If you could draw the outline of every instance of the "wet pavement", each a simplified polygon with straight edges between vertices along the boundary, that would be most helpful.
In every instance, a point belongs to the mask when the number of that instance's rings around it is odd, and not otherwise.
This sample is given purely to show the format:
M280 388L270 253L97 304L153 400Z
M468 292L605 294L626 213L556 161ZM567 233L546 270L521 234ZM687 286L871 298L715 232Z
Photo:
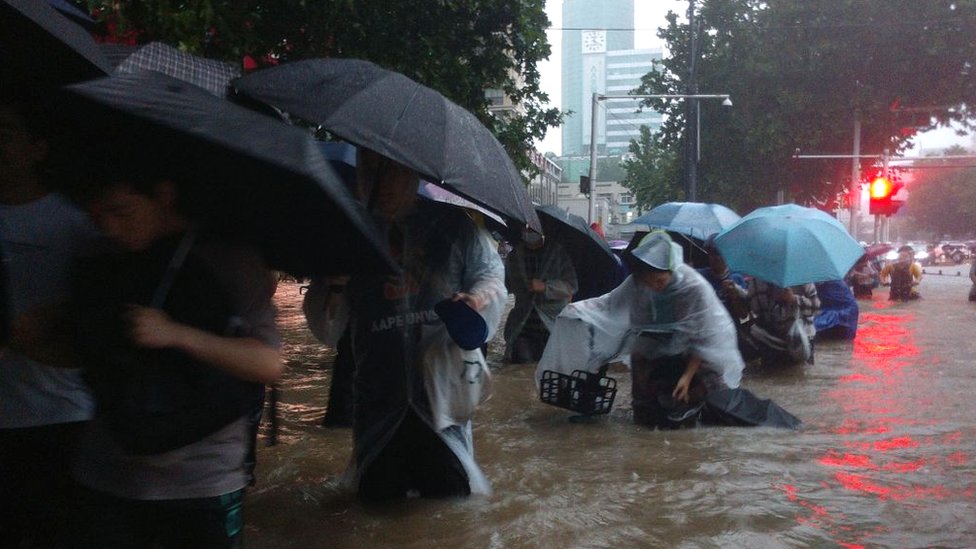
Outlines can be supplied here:
M341 487L340 478L350 457L351 431L319 427L328 393L330 350L318 345L304 326L297 283L282 283L276 296L289 367L282 391L280 445L259 448L258 481L246 501L247 547L849 547L976 547L976 350L976 303L968 303L968 265L937 275L930 266L921 286L922 301L889 303L886 288L877 289L872 301L862 301L858 337L852 342L820 342L814 365L774 369L747 368L742 386L773 400L805 421L800 431L719 427L677 431L656 431L634 425L630 420L629 375L621 366L610 370L620 389L611 415L583 423L570 423L570 412L539 403L533 379L534 366L500 365L501 342L493 342L489 353L494 375L493 397L477 411L474 431L476 455L495 489L491 496L441 501L414 500L378 507L364 507Z

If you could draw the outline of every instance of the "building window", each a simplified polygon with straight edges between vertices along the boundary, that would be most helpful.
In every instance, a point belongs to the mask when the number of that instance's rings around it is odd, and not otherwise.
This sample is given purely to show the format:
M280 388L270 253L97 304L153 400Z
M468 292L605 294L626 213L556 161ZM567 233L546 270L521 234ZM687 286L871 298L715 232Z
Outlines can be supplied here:
M628 194L621 194L619 199L619 203L622 204L632 204L634 203L633 196L634 195Z

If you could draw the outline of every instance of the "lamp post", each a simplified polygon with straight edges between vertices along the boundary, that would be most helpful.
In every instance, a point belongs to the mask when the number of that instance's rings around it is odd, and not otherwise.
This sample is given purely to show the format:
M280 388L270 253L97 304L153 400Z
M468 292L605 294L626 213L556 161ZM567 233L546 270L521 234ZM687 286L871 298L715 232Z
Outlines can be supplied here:
M656 99L688 99L692 100L709 99L722 99L722 106L732 107L732 102L729 94L652 94L616 95L602 94L594 92L592 97L591 112L590 164L589 169L590 191L588 209L588 222L592 223L595 219L595 196L597 169L597 143L598 121L597 110L600 101L611 100ZM695 201L693 186L689 191L693 194L687 197L689 201ZM690 119L688 121L688 132L692 131ZM696 124L695 132L699 131Z

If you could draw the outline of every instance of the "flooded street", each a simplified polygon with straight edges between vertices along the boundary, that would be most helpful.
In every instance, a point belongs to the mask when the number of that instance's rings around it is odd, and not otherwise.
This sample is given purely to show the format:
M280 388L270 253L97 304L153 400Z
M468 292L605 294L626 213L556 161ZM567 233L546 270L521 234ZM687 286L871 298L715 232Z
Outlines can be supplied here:
M629 373L623 368L610 369L620 388L612 414L586 423L569 423L570 412L540 403L533 379L534 367L501 365L502 342L494 341L489 354L494 376L493 397L477 411L474 431L476 455L494 489L493 496L443 501L416 500L382 507L363 507L338 482L350 457L351 430L319 427L327 398L332 352L318 344L304 326L297 283L282 282L276 295L289 368L282 390L280 445L259 448L258 481L246 500L247 547L809 547L976 547L976 365L976 303L967 303L968 265L960 276L925 276L921 302L889 304L886 287L876 290L872 302L862 301L858 336L854 342L818 342L815 365L776 370L746 369L743 385L761 397L771 398L805 422L801 431L736 428L654 431L631 423Z

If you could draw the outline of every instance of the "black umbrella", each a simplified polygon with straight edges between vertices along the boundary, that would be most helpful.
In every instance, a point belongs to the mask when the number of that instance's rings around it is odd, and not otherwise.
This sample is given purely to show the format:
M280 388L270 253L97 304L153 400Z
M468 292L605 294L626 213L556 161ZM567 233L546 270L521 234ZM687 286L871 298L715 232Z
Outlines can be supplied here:
M207 224L210 229L250 241L262 248L271 267L297 275L337 274L365 270L394 270L395 262L388 256L383 239L361 204L355 200L329 166L310 134L216 97L202 89L159 73L144 72L136 74L125 74L69 86L61 118L76 124L85 141L98 143L102 149L109 147L114 158L136 158L180 184L181 198L191 217ZM84 141L77 146L87 152Z
M418 171L423 177L511 220L519 227L527 225L537 230L541 228L520 174L498 140L473 114L452 102L439 93L404 76L366 61L347 59L318 59L290 63L258 71L235 81L231 85L242 95L323 127L334 134L355 144L366 147Z
M117 65L116 73L133 73L142 70L150 70L163 73L205 89L220 97L226 97L229 90L229 82L241 75L241 69L229 63L197 56L177 49L161 42L152 42L138 49Z
M802 422L770 399L760 399L747 389L740 388L711 391L706 396L707 419L711 423L738 426L757 426L793 429L799 428Z
M4 84L35 86L56 86L85 80L109 74L112 68L94 40L82 27L42 0L0 0L0 76Z
M86 32L93 33L96 28L96 21L90 15L68 0L47 0L50 6L85 30Z
M569 213L551 205L536 206L546 238L560 243L566 250L576 270L579 288L574 300L596 297L610 291L622 281L616 257L606 241L590 227L582 217Z

